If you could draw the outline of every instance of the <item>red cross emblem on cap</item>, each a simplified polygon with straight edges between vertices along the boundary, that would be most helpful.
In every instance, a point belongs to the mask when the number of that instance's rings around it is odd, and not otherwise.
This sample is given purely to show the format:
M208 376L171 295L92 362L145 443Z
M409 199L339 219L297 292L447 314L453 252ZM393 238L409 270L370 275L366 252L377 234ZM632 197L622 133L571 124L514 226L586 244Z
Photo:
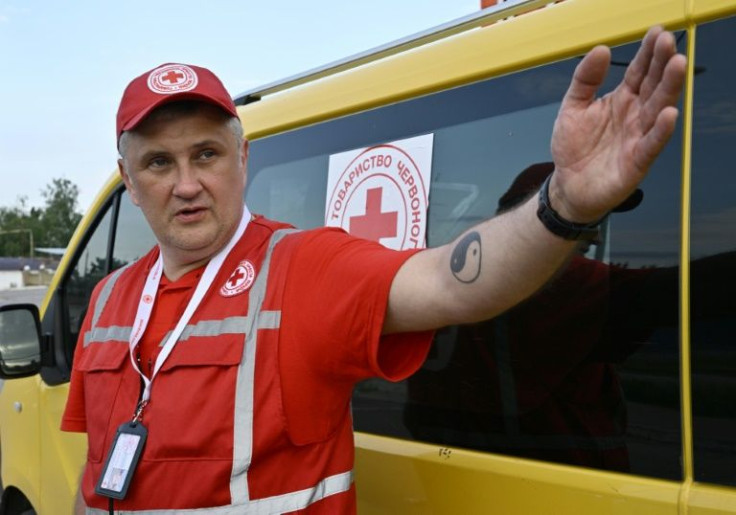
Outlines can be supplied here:
M188 66L179 64L173 64L160 67L152 71L149 75L147 83L150 90L156 93L163 94L170 94L183 92L192 90L198 85L198 77L195 71Z
M239 264L226 281L220 290L220 294L225 297L229 297L237 295L249 289L252 285L255 279L255 269L252 263L247 260L243 260Z
M185 75L179 71L174 70L170 70L165 74L160 76L160 81L166 82L170 84L177 84L181 82L185 79Z

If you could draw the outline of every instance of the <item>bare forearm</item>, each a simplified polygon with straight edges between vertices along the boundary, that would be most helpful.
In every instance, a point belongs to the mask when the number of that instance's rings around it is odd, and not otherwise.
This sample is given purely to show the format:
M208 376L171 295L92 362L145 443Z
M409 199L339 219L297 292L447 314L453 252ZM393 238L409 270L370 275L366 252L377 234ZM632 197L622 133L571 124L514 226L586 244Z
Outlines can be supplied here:
M610 49L595 47L578 64L554 126L550 148L556 169L550 178L548 201L556 215L545 218L561 234L567 234L566 227L578 232L608 213L631 195L673 133L678 113L676 106L686 74L686 58L676 53L675 37L655 26L647 34L618 87L601 98L596 98L596 92L603 82L610 63ZM474 321L495 316L532 294L561 266L575 247L575 243L553 235L536 216L538 197L533 197L517 209L480 225L464 234L452 244L417 254L404 264L394 279L383 329L385 333L435 328L450 324Z
M450 245L443 248L443 261L447 261L449 254L450 273L444 276L444 288L453 295L457 309L453 314L452 323L476 321L493 317L522 301L539 289L560 267L568 258L576 244L558 237L547 230L536 216L538 200L536 195L517 209L483 223L467 232ZM467 240L477 240L481 259L479 263L461 259ZM472 282L466 279L468 272L473 272L474 265L477 276Z
M490 318L510 308L539 289L566 260L576 244L555 236L546 229L536 216L538 201L535 196L518 208L475 226L450 244L418 254L406 263L398 273L392 286L389 308L384 329L386 333L435 328L450 324L465 323ZM392 306L401 308L393 311Z

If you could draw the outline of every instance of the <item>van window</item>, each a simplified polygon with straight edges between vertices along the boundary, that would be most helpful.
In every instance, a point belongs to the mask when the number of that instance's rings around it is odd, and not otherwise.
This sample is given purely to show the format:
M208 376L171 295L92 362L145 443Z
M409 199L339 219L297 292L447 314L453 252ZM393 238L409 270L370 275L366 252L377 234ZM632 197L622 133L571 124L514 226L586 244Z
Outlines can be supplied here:
M127 192L121 190L117 219L116 229L112 252L112 264L111 271L124 266L138 259L147 253L156 243L155 237L140 208L133 204Z
M87 312L89 299L96 284L109 273L108 260L108 247L112 216L112 198L100 211L98 217L99 221L90 228L91 234L75 257L76 261L68 274L63 281L62 288L64 295L64 310L67 329L65 333L64 345L70 363L82 323Z
M736 348L733 335L736 331L736 299L732 293L736 279L736 184L731 163L736 142L736 103L734 99L736 76L731 49L736 42L736 17L701 25L697 30L693 119L691 251L690 289L694 458L695 480L736 486Z
M489 322L439 330L425 366L409 380L395 384L373 379L357 386L353 400L355 430L436 444L674 479L681 478L677 291L678 287L680 138L676 134L642 186L645 200L633 210L609 216L601 244L582 250L549 288L514 311ZM428 246L447 244L465 229L496 213L498 201L521 171L533 164L550 161L549 140L555 115L578 59L568 60L398 103L251 142L248 204L252 211L305 228L323 225L328 157L334 153L423 134L434 133L433 178L429 196ZM638 44L614 49L614 64L605 87L618 83ZM678 36L684 49L684 34Z
M65 347L70 364L81 326L87 312L89 300L95 285L112 271L131 262L145 254L155 243L155 239L140 210L131 201L121 186L108 200L98 215L98 222L90 228L91 234L76 255L76 262L63 282L64 302L68 330L65 337Z

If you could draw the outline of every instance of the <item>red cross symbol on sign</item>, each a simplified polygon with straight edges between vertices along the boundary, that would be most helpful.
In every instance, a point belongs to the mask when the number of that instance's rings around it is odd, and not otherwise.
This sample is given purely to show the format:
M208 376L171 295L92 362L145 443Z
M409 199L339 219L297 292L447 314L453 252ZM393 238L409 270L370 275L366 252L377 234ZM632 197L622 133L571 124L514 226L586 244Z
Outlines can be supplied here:
M236 287L238 283L238 282L244 278L245 278L245 273L239 268L237 268L230 277L227 282L230 286L232 288Z
M180 80L185 78L185 74L171 70L165 75L161 76L161 81L166 81L172 84L177 84Z
M383 188L379 188L367 189L366 200L366 213L363 215L350 217L350 227L349 231L352 235L371 240L378 241L382 238L391 237L396 237L397 231L398 211L386 212L381 212L382 206L382 196Z

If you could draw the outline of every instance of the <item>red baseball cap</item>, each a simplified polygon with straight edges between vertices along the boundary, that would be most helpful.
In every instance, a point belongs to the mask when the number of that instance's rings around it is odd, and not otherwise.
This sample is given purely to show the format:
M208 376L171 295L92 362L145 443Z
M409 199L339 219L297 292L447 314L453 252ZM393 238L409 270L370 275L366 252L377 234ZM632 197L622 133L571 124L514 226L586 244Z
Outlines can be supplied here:
M197 66L173 63L166 63L135 78L124 91L117 114L117 140L123 132L134 128L157 107L169 102L181 100L200 100L217 106L233 116L238 116L234 103L219 78L208 69Z

